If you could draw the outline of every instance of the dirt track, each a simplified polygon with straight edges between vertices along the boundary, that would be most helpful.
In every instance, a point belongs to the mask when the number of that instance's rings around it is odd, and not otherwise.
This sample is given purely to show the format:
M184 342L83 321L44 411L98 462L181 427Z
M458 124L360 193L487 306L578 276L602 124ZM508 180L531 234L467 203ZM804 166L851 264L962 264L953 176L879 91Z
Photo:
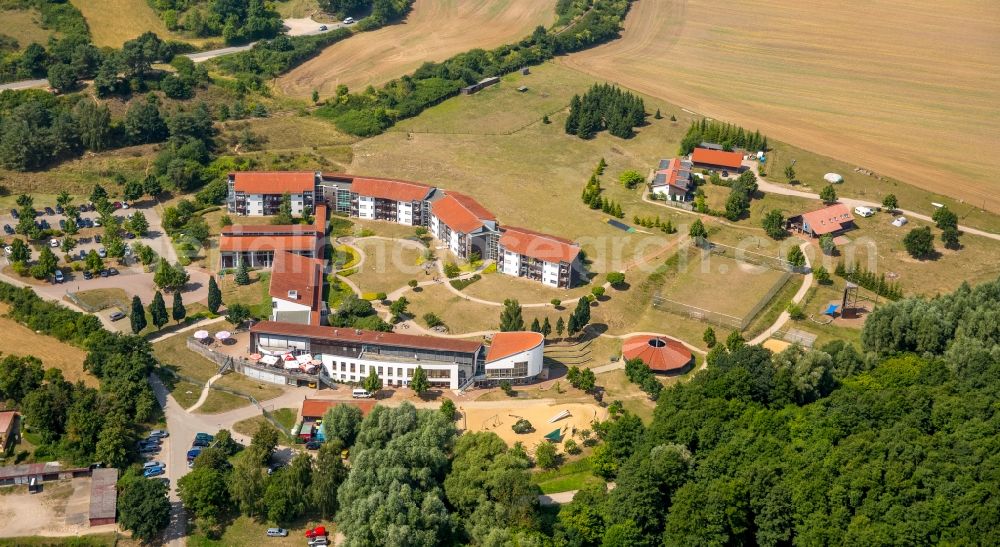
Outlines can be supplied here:
M403 23L358 35L333 45L317 56L277 80L276 87L283 93L297 97L308 97L315 88L324 96L332 94L338 84L345 84L353 90L379 84L413 70L426 61L439 61L461 52L477 47L490 48L519 39L531 33L536 26L550 24L554 19L554 0L420 0L416 0L412 11Z
M1000 4L960 0L944 6L931 0L839 3L791 0L639 0L634 4L621 39L595 49L561 58L560 62L587 73L613 81L711 117L757 127L774 138L1000 212L1000 191L993 175L1000 166L995 150L1000 141L1000 41Z

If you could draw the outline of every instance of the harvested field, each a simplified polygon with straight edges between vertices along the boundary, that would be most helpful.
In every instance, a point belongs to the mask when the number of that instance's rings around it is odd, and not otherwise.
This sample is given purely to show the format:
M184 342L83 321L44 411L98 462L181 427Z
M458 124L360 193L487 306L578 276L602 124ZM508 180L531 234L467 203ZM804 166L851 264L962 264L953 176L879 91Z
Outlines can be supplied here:
M0 316L0 348L4 348L2 353L23 356L32 355L40 359L45 369L56 368L61 370L66 380L74 383L79 380L91 387L99 387L98 379L83 369L83 362L87 353L82 349L62 342L52 337L37 333L8 317ZM8 304L0 303L0 314L5 314L9 308Z
M11 37L17 40L19 49L22 50L32 43L46 44L49 37L54 34L40 26L40 15L36 9L12 9L0 11L0 20L3 24L0 33Z
M146 0L75 0L71 2L83 14L91 31L94 43L98 46L120 47L125 41L135 38L147 31L153 32L164 39L182 39L179 36L167 30L166 26Z
M324 96L333 94L338 85L344 84L352 89L379 84L414 70L426 61L439 61L476 47L489 48L514 41L530 34L537 25L549 25L555 19L554 0L469 0L461 2L450 0L417 0L404 22L371 32L363 33L333 45L318 55L277 80L276 87L287 95L304 98L309 96L314 89Z
M996 38L1000 33L1000 4L963 0L948 3L946 10L939 2L898 0L854 4L785 0L703 0L699 2L640 0L631 8L622 38L600 47L561 58L560 63L664 99L704 115L760 129L771 137L887 175L934 192L948 179L948 194L977 206L1000 212L1000 199L992 175L1000 166L1000 160L994 152L1000 133L1000 68ZM962 32L942 32L942 28L957 28Z

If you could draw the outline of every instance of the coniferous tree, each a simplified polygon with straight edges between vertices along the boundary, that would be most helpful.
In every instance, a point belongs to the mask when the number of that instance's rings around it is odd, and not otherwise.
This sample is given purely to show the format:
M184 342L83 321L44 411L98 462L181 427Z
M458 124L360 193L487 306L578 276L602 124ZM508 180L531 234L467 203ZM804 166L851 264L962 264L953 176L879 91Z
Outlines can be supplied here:
M137 334L143 330L147 325L144 308L138 296L134 296L132 300L130 318L132 333Z
M217 314L222 302L222 295L214 276L210 276L208 291L207 303L209 311L213 314Z
M500 331L504 332L517 331L523 331L525 326L523 320L521 307L517 300L513 299L505 299L503 305L500 322Z
M173 296L172 311L172 317L174 321L179 322L185 318L186 314L186 310L182 300L181 291L175 291Z
M153 324L159 329L168 323L169 318L161 291L156 291L152 302L150 305L150 313Z

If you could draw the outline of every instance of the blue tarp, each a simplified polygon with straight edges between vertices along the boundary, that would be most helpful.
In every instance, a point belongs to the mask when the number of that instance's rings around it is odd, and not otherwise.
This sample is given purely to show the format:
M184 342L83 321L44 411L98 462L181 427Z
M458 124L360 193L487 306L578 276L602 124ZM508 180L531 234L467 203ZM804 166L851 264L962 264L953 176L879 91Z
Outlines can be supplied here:
M824 315L828 315L832 316L836 313L840 306L835 304L830 304L823 313Z

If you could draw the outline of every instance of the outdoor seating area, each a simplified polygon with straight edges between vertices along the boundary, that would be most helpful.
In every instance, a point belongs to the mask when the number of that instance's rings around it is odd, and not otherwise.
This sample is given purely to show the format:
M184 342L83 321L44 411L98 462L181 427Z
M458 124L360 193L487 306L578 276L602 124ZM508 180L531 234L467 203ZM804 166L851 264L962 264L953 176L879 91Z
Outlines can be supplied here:
M298 372L306 374L317 374L322 363L320 359L316 359L310 354L302 354L296 355L290 352L278 355L274 354L266 355L259 353L252 354L247 358L252 362L288 372Z

